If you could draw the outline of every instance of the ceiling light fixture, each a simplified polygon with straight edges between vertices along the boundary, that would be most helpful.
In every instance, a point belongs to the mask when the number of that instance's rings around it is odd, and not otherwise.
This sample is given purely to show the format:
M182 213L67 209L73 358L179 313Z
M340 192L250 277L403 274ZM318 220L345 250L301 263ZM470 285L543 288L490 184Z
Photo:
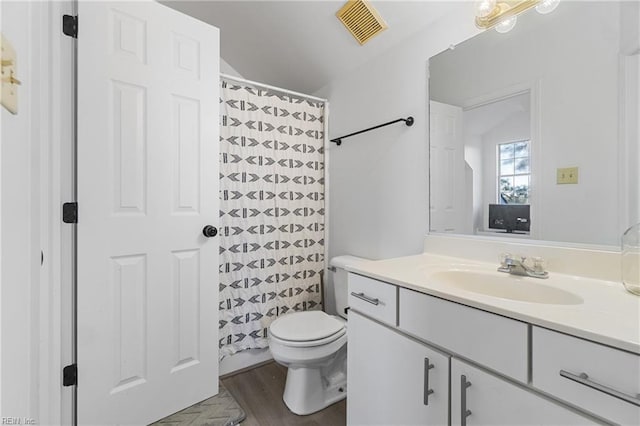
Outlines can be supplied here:
M494 10L497 4L497 0L478 0L476 3L476 16L483 18L489 17Z
M547 14L553 12L559 4L560 0L475 0L476 20L476 27L483 29L495 28L497 32L502 33L509 32L516 24L517 20L517 16L525 11L535 7L536 11L542 14Z
M541 14L547 14L552 12L556 9L559 4L559 0L542 0L539 4L535 6L537 12Z
M494 27L497 32L503 34L508 32L512 30L515 26L517 22L517 16L512 16L510 17L502 20L497 24Z

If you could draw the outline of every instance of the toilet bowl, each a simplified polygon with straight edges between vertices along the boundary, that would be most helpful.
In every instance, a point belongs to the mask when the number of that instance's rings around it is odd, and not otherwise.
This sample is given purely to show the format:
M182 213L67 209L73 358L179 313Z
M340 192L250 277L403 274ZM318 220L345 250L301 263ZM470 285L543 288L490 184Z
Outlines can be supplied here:
M344 321L320 311L307 311L294 313L279 318L270 326L269 341L270 349L274 360L288 368L283 400L289 409L296 414L305 415L318 411L346 397L346 353L347 333ZM305 327L311 332L308 337L294 331Z
M306 311L287 314L276 319L269 327L269 346L274 360L288 369L283 401L294 414L305 415L313 413L341 400L346 397L347 375L346 367L347 357L347 324L344 318L329 315L321 311ZM346 317L347 285L347 272L343 269L346 264L366 260L350 256L341 256L332 259L330 263L334 276L333 280L337 312Z

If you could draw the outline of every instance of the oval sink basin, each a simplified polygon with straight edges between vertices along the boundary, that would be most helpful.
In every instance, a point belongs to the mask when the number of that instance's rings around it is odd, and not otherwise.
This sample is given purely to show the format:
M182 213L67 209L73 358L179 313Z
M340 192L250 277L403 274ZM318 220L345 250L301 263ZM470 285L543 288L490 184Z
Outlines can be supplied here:
M483 272L454 270L434 272L430 275L431 279L463 290L492 297L530 303L565 305L575 305L583 303L583 298L573 293L543 284L537 278L522 277L496 272L495 274Z

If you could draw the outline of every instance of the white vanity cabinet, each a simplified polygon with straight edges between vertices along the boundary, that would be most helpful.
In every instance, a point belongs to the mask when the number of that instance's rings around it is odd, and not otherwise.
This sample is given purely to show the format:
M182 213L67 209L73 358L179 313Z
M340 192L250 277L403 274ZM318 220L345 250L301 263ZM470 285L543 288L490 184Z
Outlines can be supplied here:
M449 357L358 313L352 308L349 314L348 382L347 413L347 423L354 426L373 425L447 425L449 421Z
M482 425L492 426L497 425L581 425L597 424L592 420L551 401L520 386L514 384L457 359L451 359L451 425L471 426Z
M640 425L640 360L638 355L539 327L531 324L357 274L349 273L349 323L347 423L352 426L375 425L577 425L612 423ZM567 378L563 371L579 379Z

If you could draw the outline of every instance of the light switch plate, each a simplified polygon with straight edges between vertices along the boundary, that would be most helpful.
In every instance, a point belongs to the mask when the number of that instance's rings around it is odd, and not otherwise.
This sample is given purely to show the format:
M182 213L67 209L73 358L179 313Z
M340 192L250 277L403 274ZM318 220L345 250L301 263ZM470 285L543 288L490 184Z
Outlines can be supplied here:
M13 47L4 37L0 35L1 83L0 98L0 102L7 110L13 114L17 114L18 110L18 84L14 82L16 75L16 68L17 60L16 53Z
M567 168L557 168L557 184L578 184L578 167L571 167Z

